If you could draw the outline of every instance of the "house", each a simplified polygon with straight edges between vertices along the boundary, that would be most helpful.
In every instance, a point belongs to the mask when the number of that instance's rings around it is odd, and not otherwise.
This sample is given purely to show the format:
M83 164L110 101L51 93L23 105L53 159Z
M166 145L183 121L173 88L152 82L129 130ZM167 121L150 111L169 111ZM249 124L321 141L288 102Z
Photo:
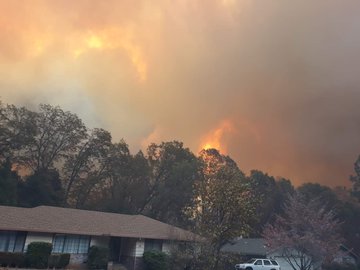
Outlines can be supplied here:
M110 260L115 263L120 263L124 265L130 270L137 270L142 268L142 258L144 251L154 249L169 253L172 243L180 241L195 241L201 238L193 233L141 215L129 215L47 206L42 206L31 208L0 206L0 252L22 252L26 251L28 244L32 242L40 241L52 243L53 247L53 253L70 253L70 265L79 266L86 262L89 247L95 245L109 247Z
M342 244L338 252L335 257L334 262L341 264L356 265L360 263L360 259L358 255L355 252L344 245Z
M223 246L221 249L222 252L229 253L237 254L246 260L252 258L268 258L275 259L280 265L282 270L293 270L293 268L284 257L283 251L279 250L271 250L267 248L266 244L265 239L261 238L236 238ZM339 251L334 260L336 262L342 264L349 264L356 265L359 261L359 257L353 252L349 249L343 245L340 244ZM300 261L300 258L296 259ZM293 257L296 258L296 256Z
M333 259L332 263L337 263L341 265L348 265L357 266L358 256L346 247L345 246L341 244L338 249L337 253ZM274 259L278 261L282 268L280 269L285 270L293 270L293 267L289 264L288 260L284 259L287 257L284 254L289 251L278 249L276 250L269 250L267 256ZM306 256L302 255L297 255L298 253L293 251L289 254L291 254L293 264L296 261L300 262L301 259L310 259ZM316 261L311 269L321 269L323 261Z
M237 254L244 258L244 261L253 258L268 258L275 259L279 264L282 270L293 270L290 264L289 264L278 250L276 251L269 250L266 245L265 239L261 238L237 238L224 245L221 250L223 252Z
M236 238L223 246L221 249L222 252L229 253L234 253L239 255L245 259L245 260L253 258L266 258L267 252L265 244L265 240L261 238Z

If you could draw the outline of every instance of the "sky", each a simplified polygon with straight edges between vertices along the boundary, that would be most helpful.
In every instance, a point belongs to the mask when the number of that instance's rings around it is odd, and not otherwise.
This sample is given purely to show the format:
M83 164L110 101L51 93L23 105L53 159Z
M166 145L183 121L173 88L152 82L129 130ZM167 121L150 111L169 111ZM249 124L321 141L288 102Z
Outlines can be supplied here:
M307 182L316 182L331 186L348 186L354 163L360 152L360 1L356 0L172 0L31 0L0 0L0 99L6 103L35 108L41 103L58 105L77 114L90 127L100 127L111 131L114 142L124 138L134 153L153 142L180 140L196 154L203 148L214 147L233 158L245 173L256 168L277 177L289 178L296 185Z

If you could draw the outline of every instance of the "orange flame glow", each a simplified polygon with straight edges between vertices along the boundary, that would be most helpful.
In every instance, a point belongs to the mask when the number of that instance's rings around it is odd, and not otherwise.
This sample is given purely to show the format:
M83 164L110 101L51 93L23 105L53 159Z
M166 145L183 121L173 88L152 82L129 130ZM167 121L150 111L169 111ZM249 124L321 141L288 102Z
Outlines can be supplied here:
M81 38L74 47L73 52L74 57L77 58L83 54L91 50L107 50L122 49L128 54L129 58L137 73L139 80L143 83L147 78L147 64L145 60L143 52L140 47L140 46L135 43L132 31L115 28L110 28L97 31L90 31Z
M136 73L137 77L140 82L145 82L147 79L148 68L144 50L140 43L137 40L135 31L130 28L110 27L100 29L86 30L85 31L72 33L65 37L66 53L78 60L83 55L94 51L117 50L123 51L127 56ZM24 52L27 57L38 57L48 52L56 46L60 39L56 34L46 31L44 33L34 30L29 30L24 32L24 36L23 39L27 46Z
M229 133L233 131L234 129L232 122L228 120L223 120L218 127L211 131L206 135L202 141L201 145L200 150L204 149L206 150L212 148L216 149L220 151L225 154L226 154L227 150L227 148L224 142L223 141L223 137L225 133Z

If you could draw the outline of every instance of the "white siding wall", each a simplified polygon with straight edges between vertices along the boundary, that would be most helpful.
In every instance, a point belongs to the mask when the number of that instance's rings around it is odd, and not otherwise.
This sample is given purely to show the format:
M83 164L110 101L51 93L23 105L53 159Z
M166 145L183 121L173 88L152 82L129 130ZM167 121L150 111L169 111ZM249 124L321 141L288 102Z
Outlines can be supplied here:
M162 251L165 253L170 254L172 248L174 244L174 243L167 241L163 241L162 246Z
M53 234L49 233L36 233L28 232L25 242L24 251L28 250L27 249L27 246L32 242L43 242L52 243L53 239Z
M144 252L145 246L145 241L143 240L138 239L136 242L135 251L135 257L142 257Z

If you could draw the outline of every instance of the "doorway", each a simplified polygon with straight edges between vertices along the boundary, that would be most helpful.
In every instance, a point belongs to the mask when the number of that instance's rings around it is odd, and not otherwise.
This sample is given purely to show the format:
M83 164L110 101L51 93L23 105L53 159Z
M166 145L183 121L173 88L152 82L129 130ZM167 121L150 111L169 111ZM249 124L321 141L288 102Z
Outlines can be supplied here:
M119 237L111 237L109 245L109 260L116 263L116 262L120 262L121 243L121 238Z

